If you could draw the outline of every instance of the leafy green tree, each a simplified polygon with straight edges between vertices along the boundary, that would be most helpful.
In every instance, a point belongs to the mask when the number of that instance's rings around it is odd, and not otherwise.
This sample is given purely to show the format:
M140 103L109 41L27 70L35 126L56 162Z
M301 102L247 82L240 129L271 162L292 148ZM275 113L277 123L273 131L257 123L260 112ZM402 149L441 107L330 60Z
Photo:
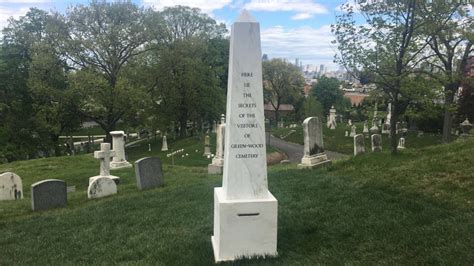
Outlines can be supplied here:
M408 79L423 58L422 53L427 46L423 32L423 28L427 22L420 18L420 5L422 1L411 0L403 1L381 1L361 0L357 2L360 13L365 21L357 23L353 8L349 3L342 5L343 12L336 19L336 24L332 25L332 30L336 37L339 53L336 57L337 62L353 73L359 73L364 70L374 74L373 83L388 96L392 105L391 134L391 142L392 154L397 153L396 123L413 95L411 85Z
M83 100L81 107L82 115L98 123L107 134L107 140L110 141L109 132L116 129L117 122L127 114L136 113L136 101L142 93L135 85L128 82L123 70L133 58L154 48L151 44L151 39L160 40L162 28L159 17L152 10L140 8L130 2L118 2L108 3L104 1L92 1L89 6L79 5L71 7L64 16L56 14L57 45L61 50L62 54L76 71L71 78L73 87Z
M317 99L314 95L309 95L305 100L303 105L304 113L305 117L308 117L313 116L322 118L324 113L324 110L322 105Z
M198 9L179 6L171 8L166 8L161 14L164 20L165 30L165 36L160 47L153 55L155 64L152 64L150 72L153 76L150 80L153 85L151 92L154 103L154 108L157 115L165 118L156 120L166 128L172 124L179 128L179 136L185 136L188 122L193 123L197 128L205 121L217 120L224 108L224 95L226 84L228 57L228 41L224 37L226 30L224 24L217 24L215 20L204 14Z
M473 45L474 35L473 31L474 23L469 9L472 5L462 1L455 2L439 1L426 1L421 5L422 11L420 15L422 19L428 22L424 27L426 36L430 49L429 54L433 55L426 58L426 63L423 73L427 74L431 80L432 79L440 83L444 88L444 108L443 131L443 142L450 140L453 116L456 112L457 104L453 100L463 80L468 58L474 51Z
M330 109L333 104L336 109L342 110L344 106L344 98L342 90L339 89L340 83L336 78L330 78L323 76L319 78L317 83L312 86L311 92L322 105L323 110L324 110L323 114L328 114Z
M293 104L303 97L304 78L297 67L281 59L273 59L268 61L263 61L262 68L263 74L264 96L265 100L271 104L275 110L275 123L279 122L279 111L281 104Z

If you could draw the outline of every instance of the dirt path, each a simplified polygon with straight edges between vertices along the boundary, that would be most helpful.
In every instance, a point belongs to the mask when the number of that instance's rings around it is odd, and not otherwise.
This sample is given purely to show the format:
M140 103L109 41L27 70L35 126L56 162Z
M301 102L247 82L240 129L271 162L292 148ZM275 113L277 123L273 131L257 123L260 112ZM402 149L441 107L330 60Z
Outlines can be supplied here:
M303 145L298 144L284 141L271 135L270 138L269 145L273 146L286 153L288 157L288 161L289 160L293 163L300 163L303 156ZM334 161L335 160L343 159L348 157L348 155L343 154L326 150L327 151L325 151L329 159ZM267 143L268 145L268 140Z

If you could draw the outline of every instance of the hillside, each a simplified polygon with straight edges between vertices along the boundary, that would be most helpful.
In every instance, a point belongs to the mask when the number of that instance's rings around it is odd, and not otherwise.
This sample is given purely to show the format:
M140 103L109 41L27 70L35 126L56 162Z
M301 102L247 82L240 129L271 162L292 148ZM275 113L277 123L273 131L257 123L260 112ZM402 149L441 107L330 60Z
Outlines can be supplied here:
M279 201L278 259L251 261L268 265L311 264L373 263L402 264L474 264L474 238L472 234L474 228L474 137L468 141L408 150L393 158L389 153L371 154L335 163L329 169L311 170L298 170L295 165L277 165L269 168L269 189ZM167 157L164 162L165 187L142 192L136 189L133 169L119 170L111 173L122 177L118 195L100 200L88 200L85 192L88 177L97 174L99 162L87 155L82 156L53 158L18 162L0 166L0 172L11 170L17 172L24 180L25 200L13 202L0 202L0 264L58 264L66 261L71 264L86 263L141 263L171 265L208 265L213 263L213 254L210 242L213 217L213 188L221 185L221 176L207 176L206 161L200 162L198 155L191 165L181 164L171 165ZM30 212L29 185L44 178L59 178L67 181L69 185L76 185L77 191L69 195L67 208L35 213ZM128 151L131 161L147 154L147 144ZM188 138L178 145L190 151L200 144Z

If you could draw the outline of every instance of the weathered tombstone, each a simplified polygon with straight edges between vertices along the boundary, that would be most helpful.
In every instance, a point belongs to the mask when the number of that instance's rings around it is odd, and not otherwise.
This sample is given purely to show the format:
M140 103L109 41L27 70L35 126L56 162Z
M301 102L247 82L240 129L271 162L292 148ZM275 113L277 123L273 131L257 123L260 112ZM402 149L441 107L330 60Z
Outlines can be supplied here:
M373 125L369 130L370 133L373 134L377 134L379 133L379 129L376 123L373 123Z
M373 134L371 137L371 142L372 152L375 152L382 151L382 138L380 134Z
M119 177L110 175L110 158L114 156L115 155L115 151L110 150L110 144L108 143L101 143L101 150L99 151L95 151L94 154L94 158L99 159L100 161L100 172L98 176L94 176L89 178L89 183L91 183L93 179L100 177L106 177L112 179L115 183L119 183L120 179Z
M100 198L116 194L117 194L117 186L115 182L111 179L107 177L95 177L90 183L87 191L89 200L90 199Z
M349 133L346 129L345 133L345 137L349 137Z
M304 120L303 124L304 140L304 155L302 159L300 164L298 164L298 168L312 168L330 163L324 151L322 122L316 117L309 117Z
M277 124L277 127L280 128L284 128L284 123L281 119Z
M211 238L216 262L232 260L243 257L265 256L277 256L277 201L268 190L267 180L266 150L264 121L260 33L259 24L245 9L236 22L232 25L231 34L227 99L223 181L222 186L214 189L214 234Z
M204 152L203 156L209 156L211 155L210 146L210 139L209 135L206 135L204 141Z
M391 103L388 104L387 112L387 116L384 124L383 125L382 130L382 134L390 134L390 130L391 114Z
M23 199L23 192L22 179L16 174L12 172L5 172L0 175L0 201L7 200L12 200Z
M355 124L351 126L351 132L349 136L352 137L354 137L357 133L356 132L356 128L357 128Z
M156 157L147 157L139 159L135 163L135 172L137 187L141 190L149 189L161 186L164 184L163 176L162 165L160 158Z
M461 137L465 138L469 137L471 128L472 128L472 125L467 118L460 124L460 127L462 132Z
M348 126L351 127L352 125L352 121L350 118L348 121Z
M362 134L358 134L354 136L354 156L356 156L360 154L365 153L365 146L364 137Z
M368 138L370 133L368 127L368 123L369 122L365 121L363 127L363 132L362 132L366 138Z
M225 126L225 119L224 115L222 115L221 120L221 122L217 129L216 140L216 156L212 159L212 163L208 165L208 174L222 174L223 172L224 158L224 148Z
M328 128L333 130L335 129L337 124L336 121L336 110L333 105L330 110L329 117L327 124Z
M126 160L125 154L124 131L111 131L110 133L112 137L113 149L115 151L115 155L113 158L112 162L110 162L110 168L113 169L128 168L133 166L127 161Z
M168 151L168 148L166 134L165 136L164 134L162 143L162 147L161 151Z
M405 138L401 137L399 140L399 142L397 148L398 150L402 150L405 149Z
M67 206L67 186L65 181L54 179L47 179L35 183L31 185L31 196L32 210L35 211L47 210L49 209L65 207Z

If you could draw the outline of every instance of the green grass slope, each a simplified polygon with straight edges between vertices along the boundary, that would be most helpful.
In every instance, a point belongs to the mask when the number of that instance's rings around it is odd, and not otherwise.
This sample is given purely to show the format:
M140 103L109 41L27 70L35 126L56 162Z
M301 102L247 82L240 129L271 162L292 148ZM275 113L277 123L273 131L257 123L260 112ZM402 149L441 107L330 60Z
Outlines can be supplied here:
M346 129L350 134L350 128L345 124L339 124L336 129L332 130L323 125L324 149L345 154L353 154L353 137L345 137L345 133ZM406 147L410 149L413 148L420 148L441 143L441 135L437 134L427 133L420 137L417 137L417 133L411 132L406 136ZM304 145L304 139L302 126L299 126L291 129L289 128L278 128L273 131L273 135L279 138L288 134L292 130L296 131L284 139L287 141ZM382 135L382 143L383 149L390 149L390 140L387 135ZM357 127L357 133L361 135L363 128L363 123L356 123ZM370 138L366 138L365 141L366 150L370 150L371 148Z
M295 165L281 165L269 168L269 189L279 201L278 232L278 259L241 261L236 264L290 265L337 264L456 264L472 265L474 261L474 156L474 138L468 141L408 150L395 157L386 152L366 155L335 163L327 169L311 170L298 170ZM210 238L213 229L213 188L221 185L221 177L208 175L204 166L171 165L165 161L165 187L140 192L136 189L133 168L111 172L123 178L117 195L99 200L88 200L85 192L88 177L98 172L98 162L86 155L19 162L0 166L1 171L12 170L23 176L25 193L33 181L45 178L59 178L77 186L77 192L70 194L67 208L35 213L30 211L29 192L24 200L13 202L0 202L0 265L19 264L108 264L213 265L213 256ZM147 152L138 152L142 147L138 147L128 155L133 158Z

